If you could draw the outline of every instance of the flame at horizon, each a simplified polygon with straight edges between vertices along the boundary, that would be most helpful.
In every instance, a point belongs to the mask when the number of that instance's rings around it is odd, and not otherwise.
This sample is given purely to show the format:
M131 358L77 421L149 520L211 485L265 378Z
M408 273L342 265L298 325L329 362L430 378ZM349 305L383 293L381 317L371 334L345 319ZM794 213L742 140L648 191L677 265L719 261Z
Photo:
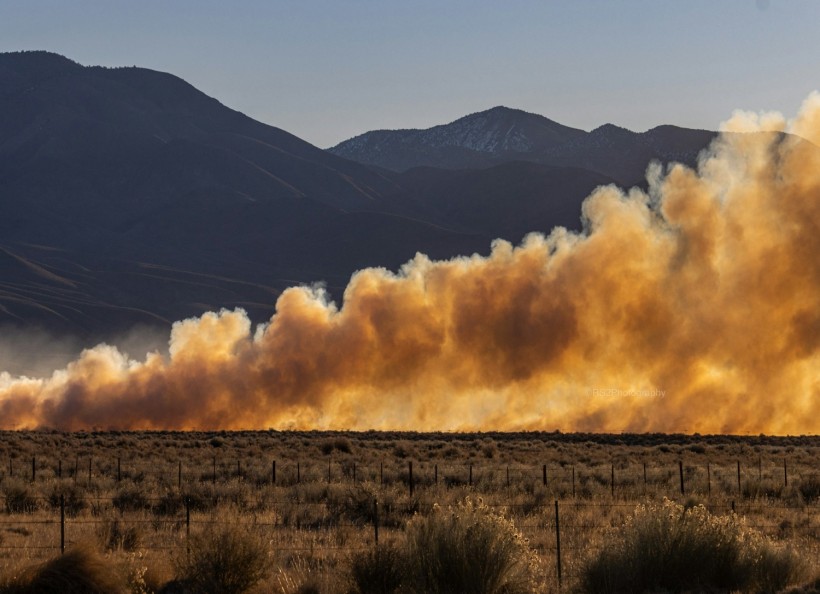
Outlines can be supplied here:
M584 233L557 228L548 236L530 234L519 247L497 239L490 255L432 261L420 253L396 274L375 267L355 273L346 289L342 308L337 308L320 288L294 287L281 294L272 320L255 329L243 311L220 311L173 324L168 358L156 353L136 362L108 344L97 346L48 378L36 379L0 374L0 428L245 429L249 428L463 430L530 430L802 434L820 431L820 148L820 95L814 93L792 123L777 114L736 113L723 127L724 132L701 157L697 171L679 165L648 168L649 191L598 188L583 204Z

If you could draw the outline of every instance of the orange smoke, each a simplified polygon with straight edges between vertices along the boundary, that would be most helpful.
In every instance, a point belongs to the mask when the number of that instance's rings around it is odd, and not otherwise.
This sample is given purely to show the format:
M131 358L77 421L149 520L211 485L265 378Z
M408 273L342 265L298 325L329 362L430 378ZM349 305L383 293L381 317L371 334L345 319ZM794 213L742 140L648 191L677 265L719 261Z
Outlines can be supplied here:
M490 255L434 262L420 254L395 274L378 268L356 272L346 290L342 309L328 302L322 289L299 287L283 292L271 321L255 330L242 310L210 313L174 324L168 358L154 353L141 362L131 361L112 346L99 345L45 380L0 375L0 427L160 429L219 428L457 429L706 432L797 434L820 431L820 148L820 95L814 93L791 124L776 115L736 114L694 171L683 166L649 167L649 192L603 187L584 202L585 233L577 234L558 228L547 237L533 233L518 247L496 240ZM807 140L763 131L789 131Z

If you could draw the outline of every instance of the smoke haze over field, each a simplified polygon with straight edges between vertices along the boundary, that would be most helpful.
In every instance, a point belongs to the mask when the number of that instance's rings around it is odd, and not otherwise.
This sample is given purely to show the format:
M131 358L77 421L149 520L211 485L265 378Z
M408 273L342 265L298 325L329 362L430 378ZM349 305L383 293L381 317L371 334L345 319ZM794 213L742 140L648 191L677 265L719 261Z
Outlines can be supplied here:
M764 133L722 135L702 159L697 172L682 166L649 168L649 192L602 187L584 202L585 234L556 229L547 237L532 234L518 247L497 240L490 255L433 262L420 254L397 274L380 269L361 270L350 280L341 310L327 301L322 289L301 287L285 290L269 323L254 329L242 310L211 313L173 325L168 356L152 353L143 361L131 361L113 346L98 345L49 377L34 380L0 373L0 427L164 429L219 428L458 429L600 431L674 431L712 433L818 433L820 424L820 148L820 95L812 94L793 123L775 114L738 113L723 126L727 132L788 131L810 141Z

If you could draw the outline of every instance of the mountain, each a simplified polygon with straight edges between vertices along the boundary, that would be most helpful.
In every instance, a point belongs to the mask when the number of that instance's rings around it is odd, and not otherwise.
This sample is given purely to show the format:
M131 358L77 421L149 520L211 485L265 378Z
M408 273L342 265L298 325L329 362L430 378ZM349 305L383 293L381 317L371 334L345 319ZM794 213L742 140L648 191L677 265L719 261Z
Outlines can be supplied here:
M472 114L449 123L422 130L383 130L368 132L345 141L329 149L330 153L365 164L400 173L416 167L436 167L449 169L480 168L515 161L526 161L551 166L560 166L586 169L609 177L626 186L641 183L648 163L652 160L694 163L699 152L708 145L715 136L715 132L664 125L640 134L608 123L590 132L564 126L542 116L504 107L496 107L489 110Z
M173 75L145 69L86 67L50 52L0 53L0 317L0 321L57 326L73 332L94 334L138 323L165 323L212 308L245 306L258 318L269 316L279 290L296 283L326 282L332 288L343 287L353 270L370 265L398 266L423 248L440 257L487 248L487 238L444 228L427 214L426 207L384 175L321 150L282 130L255 121L219 103Z
M429 166L452 169L486 167L506 161L529 160L528 155L544 152L577 141L584 136L586 132L559 124L542 116L500 106L489 110L465 116L448 124L421 130L381 130L364 133L328 149L330 153L365 164L399 172L415 167Z
M256 121L225 106L175 76L142 68L105 68L82 65L48 52L0 53L0 339L11 327L41 327L78 337L85 343L120 335L136 325L166 327L173 321L221 308L244 307L255 322L269 319L280 291L296 284L323 283L338 302L352 273L368 265L396 269L420 251L436 259L487 252L497 236L517 243L529 231L549 232L556 225L579 229L581 201L597 186L641 177L650 158L691 159L713 133L662 127L640 134L609 125L587 133L525 112L498 107L430 130L368 133L330 151L322 150L283 130Z

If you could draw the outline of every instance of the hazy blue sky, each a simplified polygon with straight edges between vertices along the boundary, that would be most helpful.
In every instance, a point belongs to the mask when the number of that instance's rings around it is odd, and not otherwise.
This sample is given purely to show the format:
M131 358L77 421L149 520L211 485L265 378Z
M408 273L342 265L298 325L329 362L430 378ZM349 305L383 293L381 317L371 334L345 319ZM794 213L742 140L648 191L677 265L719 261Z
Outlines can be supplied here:
M193 0L0 0L0 51L47 48L85 64L136 65L175 73L227 105L324 147L373 128L426 127L500 104L539 113L568 125L589 129L608 121L640 131L662 123L713 129L735 109L778 110L793 115L803 97L820 86L820 2L816 0L533 1L505 0L321 0L265 1Z

